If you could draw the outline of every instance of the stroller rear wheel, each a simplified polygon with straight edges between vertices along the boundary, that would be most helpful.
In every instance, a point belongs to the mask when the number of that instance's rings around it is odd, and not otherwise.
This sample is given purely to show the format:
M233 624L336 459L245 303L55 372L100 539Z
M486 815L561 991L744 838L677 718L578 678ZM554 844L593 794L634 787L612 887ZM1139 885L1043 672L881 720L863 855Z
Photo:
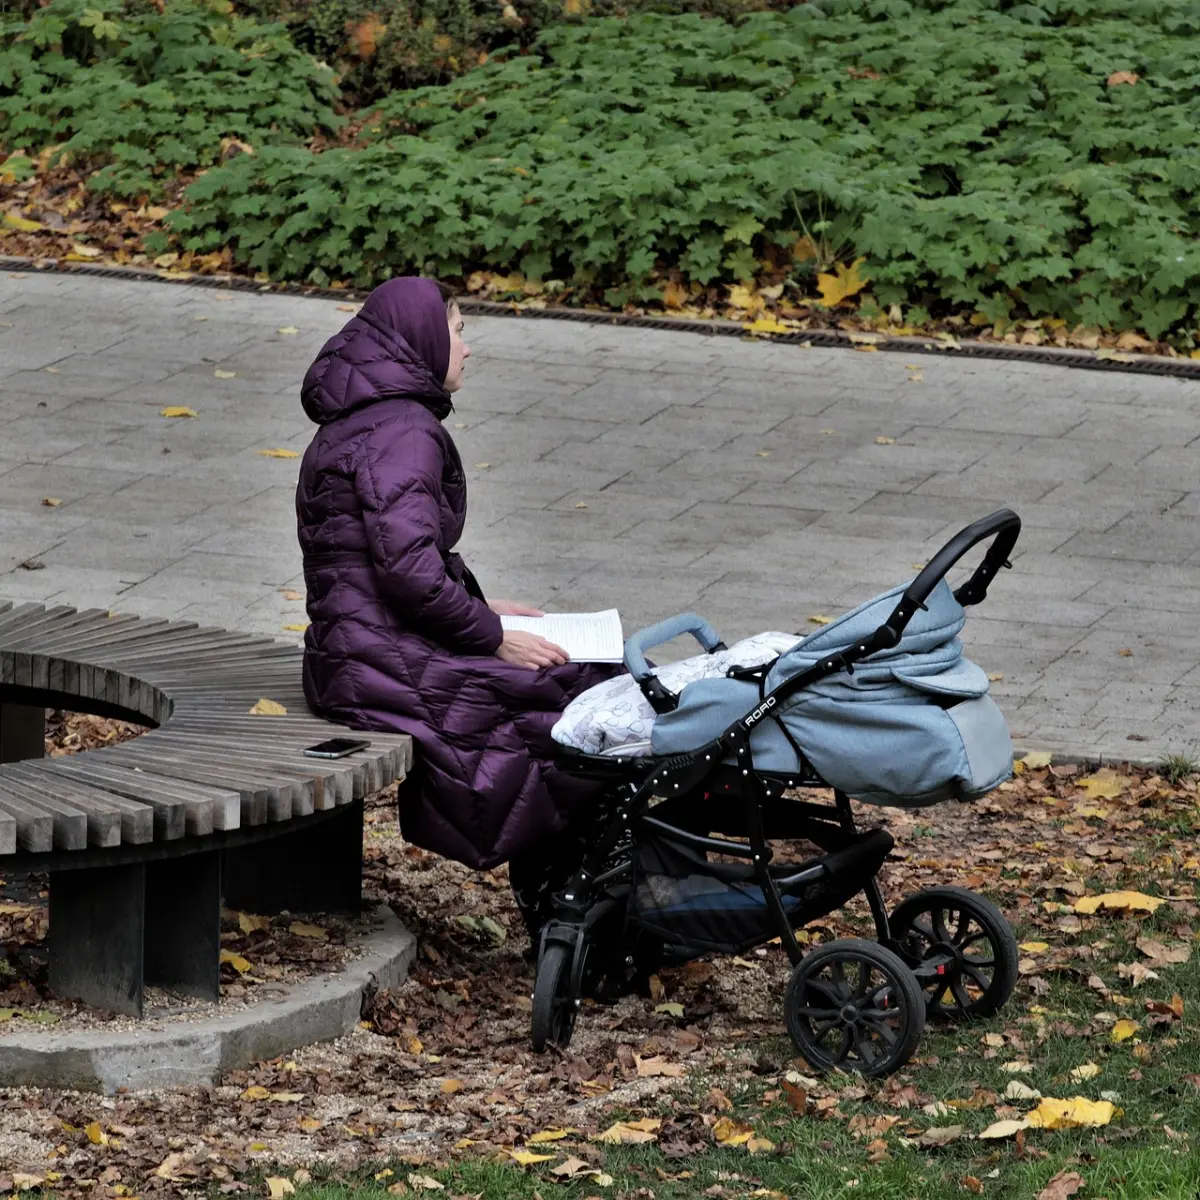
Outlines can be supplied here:
M1018 945L1008 920L991 901L965 888L946 886L925 890L901 902L889 919L892 938L901 956L913 970L926 995L928 1017L948 1020L995 1015L1011 993L1018 979Z
M578 1009L577 990L574 985L575 969L573 948L560 942L546 942L539 958L532 1001L531 1041L535 1052L542 1053L550 1044L562 1050L569 1044L574 1031Z
M872 1077L888 1076L903 1066L915 1051L925 1024L925 1005L922 992L911 970L898 956L878 944L857 938L833 941L805 955L794 969L785 997L785 1019L793 1043L813 1068L822 1071L841 1069Z

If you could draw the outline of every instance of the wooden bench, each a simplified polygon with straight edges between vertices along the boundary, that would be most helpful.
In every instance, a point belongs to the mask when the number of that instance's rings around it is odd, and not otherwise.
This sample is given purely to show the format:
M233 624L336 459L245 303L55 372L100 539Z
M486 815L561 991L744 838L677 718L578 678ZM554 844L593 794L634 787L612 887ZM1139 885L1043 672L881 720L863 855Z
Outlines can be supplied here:
M411 741L405 735L368 732L369 749L336 761L305 757L302 748L348 730L309 714L301 687L302 651L271 639L167 620L0 601L0 874L49 873L49 970L53 993L117 1013L141 1015L146 983L215 1001L219 996L220 906L258 913L358 911L362 885L363 798L404 777L411 761ZM131 741L63 757L43 759L46 708L86 712L147 725L151 731ZM249 712L261 698L277 702L287 713L266 716Z

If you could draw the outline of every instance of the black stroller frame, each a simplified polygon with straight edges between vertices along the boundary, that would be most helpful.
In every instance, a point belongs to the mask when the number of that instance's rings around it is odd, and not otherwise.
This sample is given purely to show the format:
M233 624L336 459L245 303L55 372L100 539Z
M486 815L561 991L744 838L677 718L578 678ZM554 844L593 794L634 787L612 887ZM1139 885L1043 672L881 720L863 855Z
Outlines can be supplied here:
M678 854L699 856L711 873L757 884L770 924L744 948L778 937L794 969L785 1000L785 1018L794 1043L815 1070L847 1069L878 1077L899 1069L915 1050L927 1016L948 1018L991 1015L1007 1000L1018 975L1015 937L1003 915L987 899L959 887L928 888L889 914L875 874L895 843L884 829L858 831L847 793L835 789L834 804L782 799L788 789L828 787L783 726L801 765L799 773L756 772L750 734L790 695L898 643L909 621L953 566L980 542L992 542L977 569L953 594L963 607L981 602L1017 542L1021 520L1004 508L963 529L940 550L906 589L891 615L869 638L766 691L767 665L730 671L730 676L758 682L760 702L716 739L692 752L663 758L598 757L560 749L559 766L583 778L609 783L602 826L583 862L554 901L554 915L542 931L532 1013L533 1048L566 1047L585 997L609 998L640 984L663 962L664 946L639 934L630 942L628 907L639 877L639 848L656 839ZM644 658L646 649L690 632L709 654L726 648L714 631L695 614L684 614L637 633L626 642L626 663L657 714L674 710L678 698L662 685ZM842 939L805 952L794 929L836 908L861 891L866 896L878 940ZM828 853L795 869L773 867L771 839L809 839ZM992 958L972 957L971 948L986 940ZM797 896L818 896L809 916ZM763 814L770 815L773 833L768 839ZM693 947L680 961L699 956Z

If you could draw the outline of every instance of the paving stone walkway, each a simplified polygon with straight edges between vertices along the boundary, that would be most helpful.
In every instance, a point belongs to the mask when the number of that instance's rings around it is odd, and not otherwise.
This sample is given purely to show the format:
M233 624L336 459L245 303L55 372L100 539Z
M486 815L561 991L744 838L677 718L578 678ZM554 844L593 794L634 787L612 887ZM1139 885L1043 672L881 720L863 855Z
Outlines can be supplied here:
M471 513L463 549L489 593L565 610L619 606L628 630L686 608L705 614L729 639L764 629L807 630L810 615L834 615L907 578L957 526L1008 503L1026 522L1014 563L966 625L968 651L989 670L1019 744L1124 759L1200 752L1200 384L1184 381L978 360L812 349L658 331L529 319L471 318L468 381L449 420L470 475ZM299 406L299 383L315 351L350 316L334 302L29 272L0 274L0 595L182 618L295 638L282 627L304 621L303 605L282 592L303 587L292 505L298 460L261 456L266 448L304 449L313 429ZM190 406L196 419L163 419L165 405Z

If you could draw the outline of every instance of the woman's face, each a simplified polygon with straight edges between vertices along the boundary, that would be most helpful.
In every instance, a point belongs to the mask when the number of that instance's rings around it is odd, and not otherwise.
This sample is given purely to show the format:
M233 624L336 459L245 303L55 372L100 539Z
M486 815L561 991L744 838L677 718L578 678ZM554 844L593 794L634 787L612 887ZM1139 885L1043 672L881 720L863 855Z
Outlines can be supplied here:
M444 386L448 392L454 393L462 386L466 359L470 356L470 349L463 339L464 322L457 304L452 304L447 311L447 316L450 334L450 359Z

